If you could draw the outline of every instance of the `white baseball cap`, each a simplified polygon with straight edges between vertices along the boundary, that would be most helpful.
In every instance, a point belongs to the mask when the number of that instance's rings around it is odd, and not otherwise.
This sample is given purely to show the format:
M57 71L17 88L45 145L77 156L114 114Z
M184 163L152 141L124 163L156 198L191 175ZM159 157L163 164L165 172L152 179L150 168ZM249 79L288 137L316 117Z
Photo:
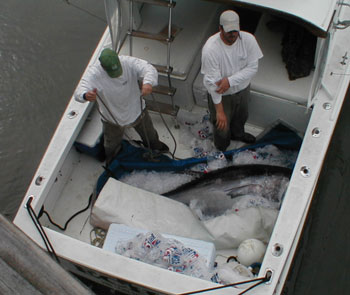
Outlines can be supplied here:
M227 10L222 13L220 17L220 25L222 25L225 32L236 31L240 31L239 15L234 11L232 10Z

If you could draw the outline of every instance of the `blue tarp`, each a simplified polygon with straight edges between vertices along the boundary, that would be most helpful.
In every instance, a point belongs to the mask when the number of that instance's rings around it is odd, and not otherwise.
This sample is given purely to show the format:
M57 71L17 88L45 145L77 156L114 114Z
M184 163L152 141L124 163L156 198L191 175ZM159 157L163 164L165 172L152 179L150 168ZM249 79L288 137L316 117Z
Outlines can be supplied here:
M110 176L111 177L118 179L126 173L130 173L135 170L162 171L168 171L179 172L190 168L194 165L207 162L207 157L195 158L193 157L182 160L175 160L165 155L156 156L153 160L148 160L149 151L132 145L126 141L123 141L121 151L101 175L98 180L96 190L97 196ZM255 144L224 152L225 156L232 156L235 154L245 150L251 150L269 145L274 145L280 149L299 150L302 142L302 140L294 131L282 124L279 124L274 127L261 138L257 140Z

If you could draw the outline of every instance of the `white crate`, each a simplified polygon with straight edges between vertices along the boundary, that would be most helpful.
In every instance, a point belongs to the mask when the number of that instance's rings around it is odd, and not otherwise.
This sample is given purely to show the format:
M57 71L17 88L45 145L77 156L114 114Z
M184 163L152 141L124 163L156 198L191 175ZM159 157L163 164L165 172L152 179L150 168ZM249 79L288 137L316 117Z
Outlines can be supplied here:
M115 253L115 247L117 242L122 242L127 241L134 238L137 234L142 233L146 233L149 231L142 229L133 228L122 224L110 224L104 243L103 248L105 250L110 251ZM209 242L172 235L163 234L161 233L163 237L168 238L172 238L177 240L185 246L193 249L197 251L201 257L207 260L207 265L211 270L214 266L215 259L216 251L214 244Z

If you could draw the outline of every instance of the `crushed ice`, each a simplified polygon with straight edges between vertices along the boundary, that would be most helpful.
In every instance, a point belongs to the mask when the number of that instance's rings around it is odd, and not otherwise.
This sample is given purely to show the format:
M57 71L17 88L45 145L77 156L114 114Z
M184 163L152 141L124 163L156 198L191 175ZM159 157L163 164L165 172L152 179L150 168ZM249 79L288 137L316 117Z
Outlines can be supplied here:
M249 164L261 164L278 166L292 168L296 160L297 155L297 151L282 151L273 145L269 145L251 150L245 150L235 153L230 161L225 157L223 153L214 148L212 137L212 126L209 120L209 113L191 123L184 120L181 123L182 132L180 138L180 142L192 150L193 157L202 158L206 157L206 162L195 165L191 169L192 171L205 173L229 166L233 166ZM282 180L272 176L270 177L250 179L235 185L241 189L231 193L236 194L235 198L231 198L230 200L220 199L221 207L230 210L237 210L254 206L278 209L283 195L289 183L286 179L281 183L277 182ZM172 190L194 179L193 174L189 173L159 172L143 170L145 171L134 171L120 179L122 181L128 184L154 193L161 194ZM208 202L203 196L199 199L194 197L190 204L190 208L203 220L212 217L212 212L207 217L205 213L209 207ZM278 200L273 200L269 199L268 195L276 195L276 191L272 190L280 190ZM221 209L210 207L214 210L219 210L221 214L225 213ZM219 203L217 199L215 203Z
M200 259L196 259L196 263L187 260L188 256L184 254L184 247L178 241L165 239L159 234L148 233L146 236L140 235L126 243L116 245L116 252L120 254L178 272L222 283L230 283L254 277L252 273L242 265L236 262L229 264L225 264L216 269L216 278L212 277L213 273L205 268L205 264ZM191 123L183 122L181 137L179 142L191 149L193 157L207 158L206 162L192 167L192 171L205 173L214 170L234 165L261 164L293 168L298 153L294 151L281 151L274 144L252 150L246 150L233 154L231 162L227 160L223 153L215 149L212 138L212 127L207 114L200 119ZM219 214L227 214L251 207L261 207L275 209L279 209L283 195L289 183L287 179L277 179L273 176L262 178L243 180L237 185L238 190L229 193L236 194L234 198L227 199L227 192L222 192L222 198L215 198L215 206L210 205L210 198L194 198L189 205L193 212L202 220L207 220ZM135 171L119 180L131 185L159 194L170 191L194 179L191 173L181 173L146 171ZM154 238L155 244L146 244L150 237ZM278 195L278 200L269 198L269 194Z

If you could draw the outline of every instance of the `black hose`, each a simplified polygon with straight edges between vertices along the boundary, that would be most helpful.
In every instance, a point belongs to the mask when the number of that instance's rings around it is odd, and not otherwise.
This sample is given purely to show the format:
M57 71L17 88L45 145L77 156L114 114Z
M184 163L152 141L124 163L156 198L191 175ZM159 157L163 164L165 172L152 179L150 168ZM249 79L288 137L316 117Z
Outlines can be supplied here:
M68 225L70 221L76 217L78 215L82 213L87 210L90 206L92 199L93 194L91 194L89 198L89 201L87 206L83 209L77 212L67 220L63 228L62 226L61 226L56 223L52 220L50 216L44 209L42 213L46 215L48 218L51 224L52 224L57 227L63 231L65 231L66 230Z

